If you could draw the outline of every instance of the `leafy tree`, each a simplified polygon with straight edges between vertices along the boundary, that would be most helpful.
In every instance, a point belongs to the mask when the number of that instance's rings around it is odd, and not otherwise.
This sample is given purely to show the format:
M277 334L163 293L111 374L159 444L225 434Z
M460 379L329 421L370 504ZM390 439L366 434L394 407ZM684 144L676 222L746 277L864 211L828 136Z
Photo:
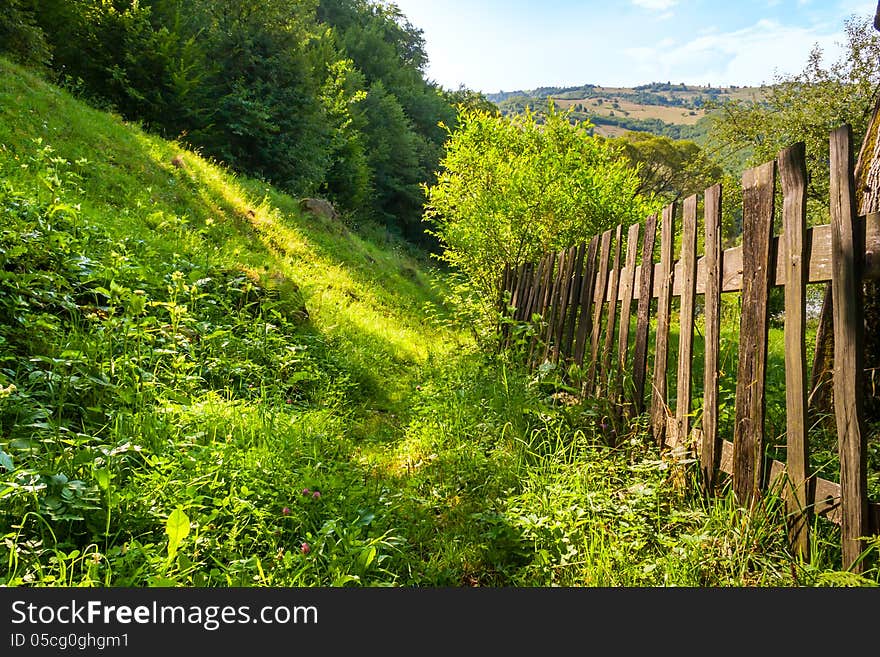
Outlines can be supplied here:
M708 187L720 181L723 176L722 168L710 159L706 153L694 142L687 140L674 140L668 137L654 135L650 133L630 131L620 137L608 139L609 143L620 148L622 153L633 166L638 166L640 182L637 192L644 195L654 195L666 202L697 193L701 193Z
M710 128L709 145L722 157L752 166L774 159L780 150L798 141L806 142L809 183L810 218L813 223L828 223L829 151L829 132L844 123L852 124L855 143L860 143L864 137L874 104L874 93L880 83L880 35L871 29L870 19L852 16L845 22L846 48L840 59L826 66L821 48L814 47L803 70L793 75L777 76L775 84L762 88L762 96L749 100L728 100L720 105L720 110Z
M542 126L531 113L510 119L475 110L464 110L458 130L451 131L437 183L427 189L426 219L443 247L441 258L464 276L464 294L474 321L487 321L497 300L499 276L506 262L514 266L537 260L544 252L573 245L619 223L626 225L642 220L655 206L638 195L640 181L636 171L603 140L589 136L584 125L572 126L567 112L559 112L551 105Z
M487 98L483 93L474 91L467 88L461 84L457 90L448 90L443 92L444 98L447 103L459 111L470 110L478 110L496 116L500 115L501 113L497 105Z
M33 0L5 0L3 10L0 14L0 52L4 52L20 63L44 67L51 62L51 52L42 30L37 23L36 16L37 2Z

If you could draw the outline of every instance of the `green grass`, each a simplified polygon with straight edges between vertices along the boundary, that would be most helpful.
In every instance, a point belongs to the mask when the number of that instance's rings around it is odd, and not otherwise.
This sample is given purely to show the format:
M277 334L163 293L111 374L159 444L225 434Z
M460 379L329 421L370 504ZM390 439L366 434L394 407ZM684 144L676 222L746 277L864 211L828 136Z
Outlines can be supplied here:
M602 399L564 404L556 371L525 374L516 353L482 354L444 302L445 277L423 256L374 227L302 215L296 199L88 107L29 73L0 59L0 450L0 584L11 586L473 586L743 586L877 584L876 569L861 578L837 570L839 550L833 528L816 521L814 562L798 563L785 545L780 504L771 495L762 509L746 514L728 496L708 505L687 484L694 471L659 454L645 439L644 417L617 426L612 448Z

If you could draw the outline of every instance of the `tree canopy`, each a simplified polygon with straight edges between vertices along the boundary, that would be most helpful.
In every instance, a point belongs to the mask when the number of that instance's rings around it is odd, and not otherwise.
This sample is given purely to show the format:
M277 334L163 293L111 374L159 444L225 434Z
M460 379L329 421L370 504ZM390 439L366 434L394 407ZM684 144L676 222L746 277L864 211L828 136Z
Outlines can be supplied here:
M430 182L441 156L446 135L438 123L456 123L455 97L425 77L427 58L422 31L413 26L394 4L368 0L51 0L11 0L9 9L0 19L0 50L23 62L43 67L58 81L99 106L109 108L167 137L179 138L238 171L267 180L296 195L322 195L331 198L341 209L372 217L411 240L426 243L422 225L423 183Z

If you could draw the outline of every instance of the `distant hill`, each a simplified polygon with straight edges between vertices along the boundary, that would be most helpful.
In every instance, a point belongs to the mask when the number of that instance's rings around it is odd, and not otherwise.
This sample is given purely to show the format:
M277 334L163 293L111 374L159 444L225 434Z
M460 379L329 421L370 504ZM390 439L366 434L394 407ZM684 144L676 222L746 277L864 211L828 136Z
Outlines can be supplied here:
M634 87L604 87L591 84L575 87L543 87L526 91L522 90L487 94L487 98L498 106L506 116L524 112L527 107L536 110L544 109L551 100L559 108L573 107L572 118L581 121L588 120L595 125L595 133L605 136L618 136L629 130L645 131L678 139L690 139L701 142L708 131L707 117L714 106L727 100L757 98L762 94L762 87L724 87L696 86L666 82L655 82Z

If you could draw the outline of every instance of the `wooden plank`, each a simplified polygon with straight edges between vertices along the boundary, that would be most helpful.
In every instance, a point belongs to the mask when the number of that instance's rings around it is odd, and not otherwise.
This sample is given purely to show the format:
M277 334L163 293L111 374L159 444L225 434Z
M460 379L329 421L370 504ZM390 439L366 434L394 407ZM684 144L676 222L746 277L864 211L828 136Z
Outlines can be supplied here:
M531 322L536 304L536 300L543 275L543 270L545 262L543 257L536 265L530 282L530 286L528 290L528 294L524 308L524 321Z
M625 372L627 363L631 308L636 277L636 261L640 228L639 224L633 224L628 231L625 269L622 271L620 325L618 344L618 364L619 372Z
M633 403L630 409L630 415L640 415L644 409L644 390L647 371L647 357L648 335L650 324L650 292L653 288L655 269L653 265L653 253L656 234L657 214L652 214L646 221L642 249L642 262L639 280L639 287L641 294L637 308L637 322L634 349L633 366Z
M622 225L618 225L615 233L613 262L608 285L609 289L608 318L606 324L606 328L602 369L603 374L602 381L607 381L611 372L613 347L617 321L617 308L618 290L622 273L620 270ZM607 391L607 386L602 388Z
M529 263L523 263L519 269L519 275L512 302L514 308L513 315L513 319L519 321L521 318L525 301L524 297L527 291L530 269Z
M807 497L807 507L816 515L821 516L837 525L841 525L842 515L840 506L841 494L841 485L821 478L815 478L815 484ZM721 445L721 456L719 464L719 470L729 475L733 474L734 447L732 441L722 440ZM869 534L880 535L880 503L869 503L868 514L871 518L871 530ZM785 464L775 460L770 465L770 477L771 481L785 473ZM702 445L702 436L698 436L698 442Z
M770 244L773 226L776 165L774 161L744 172L742 180L743 188L743 285L741 309L737 384L735 402L734 451L734 491L741 503L749 505L756 499L763 485L764 467L764 437L766 368L769 321L768 305L770 284Z
M805 260L808 264L808 283L828 282L832 279L831 258L831 229L829 224L808 228L805 239ZM880 279L880 213L857 218L856 228L860 235L865 234L864 258L859 257L860 263L864 265L863 277L875 280ZM737 246L724 251L722 275L722 292L733 292L742 290L742 246ZM778 237L774 237L771 244L771 259L774 263L772 285L784 286L786 273L780 249L785 250ZM697 262L697 294L705 294L706 274L705 257L700 257ZM677 263L673 286L673 296L680 296L681 285L679 272L681 265ZM653 280L652 295L657 298L660 285L655 273ZM634 300L641 299L641 287L635 287ZM637 269L637 280L640 280L640 265ZM655 270L660 265L654 264Z
M573 286L573 274L577 248L571 247L564 252L564 260L562 272L562 284L560 290L560 309L556 316L554 342L552 356L553 362L558 364L562 351L562 343L569 314L570 314L572 302L571 297L571 290Z
M602 315L608 280L608 264L612 231L608 229L602 234L599 261L597 266L596 285L594 293L594 303L592 325L591 347L589 368L586 381L585 391L588 395L593 392L598 363L598 352L602 326Z
M680 443L687 444L690 432L690 409L695 300L696 278L696 257L697 211L698 201L697 196L693 195L684 200L683 211L682 242L680 260L682 264L682 285L680 311L680 323L678 358L675 430L670 446L674 447Z
M583 273L584 259L586 255L586 244L582 242L577 248L576 255L572 275L572 283L569 302L571 307L562 343L562 354L567 360L572 354L572 349L575 336L575 331L580 304L581 290L584 278Z
M530 313L530 318L540 316L542 323L546 310L546 306L553 265L552 254L545 254L541 262L541 276L537 284L533 307ZM533 364L536 350L539 340L540 333L537 329L532 336L527 363Z
M861 240L856 230L852 151L852 135L850 126L845 125L831 132L830 143L831 180L830 189L832 258L832 285L834 340L833 394L839 446L842 519L841 523L843 568L859 572L864 571L864 563L856 561L865 547L864 537L868 532L867 468L866 463L866 434L863 426L862 391L863 369L863 331L861 271L855 254L860 252Z
M674 244L674 226L675 202L664 207L661 229L661 242L660 265L657 275L662 281L658 297L652 394L651 411L651 420L652 434L657 444L663 446L667 423L667 373L668 351L672 289L672 278L674 270L673 252Z
M517 269L515 276L515 282L513 292L511 299L511 305L514 310L512 314L513 319L518 319L519 312L522 301L523 292L526 282L528 267L528 263L522 263Z
M589 244L583 270L583 279L581 287L580 308L574 350L574 362L579 366L583 366L587 338L591 331L591 324L592 320L591 309L594 287L592 283L594 279L596 257L600 236L594 236Z
M720 274L723 268L721 243L722 217L722 189L720 184L705 190L704 207L706 281L704 304L705 330L704 396L702 424L703 445L700 454L703 490L707 493L714 492L721 453L721 437L718 431L719 358L721 314L721 293Z
M787 447L786 456L788 483L785 489L789 536L792 548L802 559L809 559L809 512L807 506L808 489L810 484L809 467L807 406L806 313L806 268L804 264L804 247L806 231L806 168L804 143L799 143L782 151L777 158L783 193L783 265L787 272L785 284L785 321L784 325L786 382L786 431Z
M546 325L544 335L544 340L543 353L541 358L542 362L550 360L552 351L552 344L555 334L555 330L556 324L561 307L560 300L564 277L563 269L565 262L565 251L563 250L554 255L554 270L547 310Z

